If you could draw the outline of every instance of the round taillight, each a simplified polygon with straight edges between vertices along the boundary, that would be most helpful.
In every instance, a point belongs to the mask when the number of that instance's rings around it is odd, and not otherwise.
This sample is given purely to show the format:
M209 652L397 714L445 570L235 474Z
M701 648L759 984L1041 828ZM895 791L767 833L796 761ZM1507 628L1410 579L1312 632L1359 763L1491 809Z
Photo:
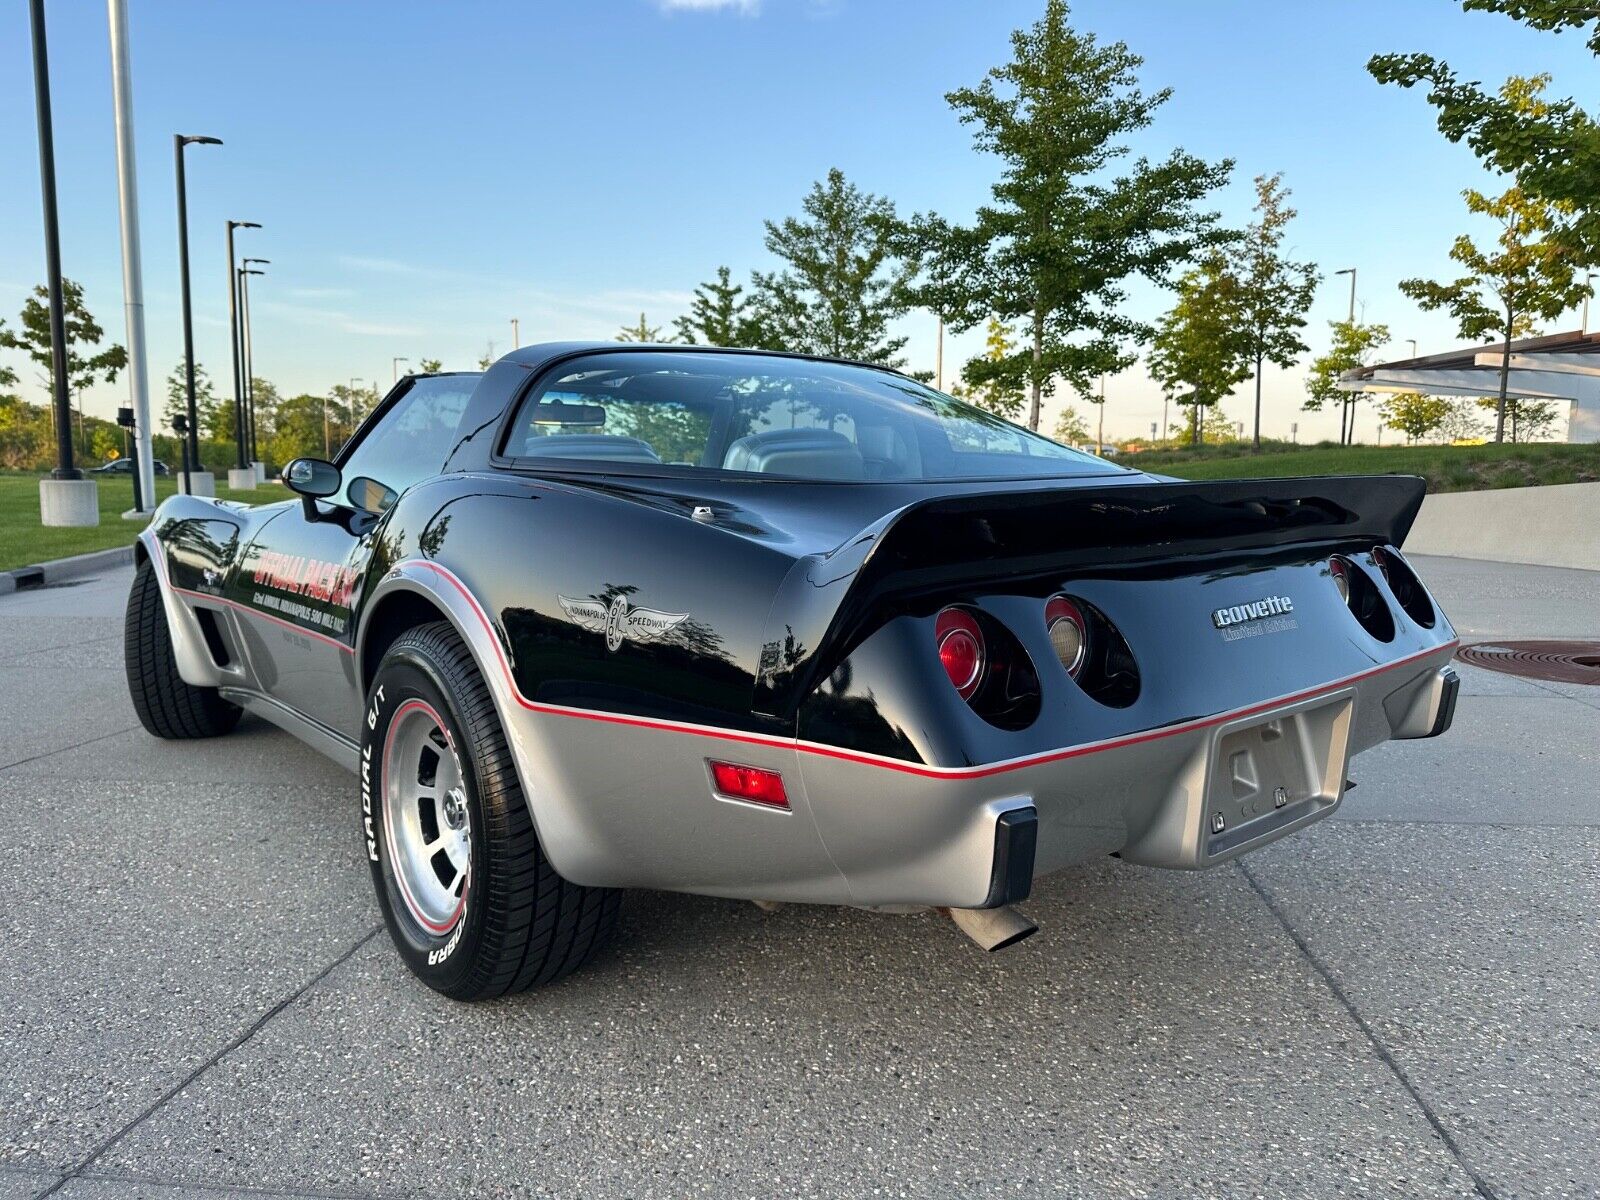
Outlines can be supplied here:
M963 699L970 699L981 683L985 665L985 652L983 636L977 622L971 614L961 609L952 607L942 610L937 616L935 631L939 659L950 681Z
M1077 677L1087 657L1088 645L1087 625L1082 612L1074 602L1065 596L1057 595L1048 601L1045 608L1045 620L1050 641L1058 659L1071 677Z
M1350 600L1350 594L1349 565L1342 557L1334 557L1329 560L1329 570L1335 586L1342 600L1348 605Z

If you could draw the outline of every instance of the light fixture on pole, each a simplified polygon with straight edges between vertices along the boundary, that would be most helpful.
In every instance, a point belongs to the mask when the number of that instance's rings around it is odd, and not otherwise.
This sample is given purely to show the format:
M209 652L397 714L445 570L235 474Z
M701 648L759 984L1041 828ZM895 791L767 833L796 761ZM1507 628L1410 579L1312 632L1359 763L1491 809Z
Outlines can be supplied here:
M512 327L513 337L513 349L520 348L520 323L518 318L511 318L510 323Z
M228 220L226 224L229 274L229 308L234 400L234 419L237 449L236 469L246 468L245 435L244 382L242 372L243 350L243 336L240 322L238 288L239 280L234 251L234 230L244 228L261 228L257 222Z
M1408 342L1411 348L1411 358L1414 359L1417 357L1417 348L1418 344L1416 339L1412 338L1404 339Z
M187 440L191 473L203 475L199 458L198 433L198 418L196 400L188 242L186 184L184 150L188 144L221 145L221 139L209 136L174 134L180 265L180 286L185 365ZM191 474L185 476L185 491L192 490L193 478Z
M397 384L398 380L398 364L405 363L409 364L409 359L405 357L396 357L392 359L393 371L393 383Z
M1350 278L1350 292L1348 314L1348 322L1353 325L1355 321L1356 288L1357 268L1347 268L1334 271L1335 276L1348 274Z
M1580 327L1580 333L1587 333L1590 295L1586 295L1583 300ZM1585 284L1591 284L1597 277L1597 272L1585 272Z

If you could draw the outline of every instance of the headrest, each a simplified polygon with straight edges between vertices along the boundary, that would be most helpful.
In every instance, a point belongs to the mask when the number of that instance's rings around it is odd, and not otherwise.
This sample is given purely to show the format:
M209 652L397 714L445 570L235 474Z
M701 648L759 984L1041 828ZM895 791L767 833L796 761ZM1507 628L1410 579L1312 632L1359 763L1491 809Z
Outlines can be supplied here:
M793 429L768 431L740 438L729 447L723 462L724 469L760 473L782 474L814 479L842 480L863 479L865 474L862 456L849 439L834 431Z

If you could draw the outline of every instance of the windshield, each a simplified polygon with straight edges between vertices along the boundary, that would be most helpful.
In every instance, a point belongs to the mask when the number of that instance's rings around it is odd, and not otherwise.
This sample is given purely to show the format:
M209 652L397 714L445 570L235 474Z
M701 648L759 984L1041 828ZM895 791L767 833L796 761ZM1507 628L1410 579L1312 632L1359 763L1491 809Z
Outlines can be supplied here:
M893 372L867 367L752 354L663 351L627 351L582 356L556 372L522 404L504 452L511 457L628 469L628 465L721 470L808 480L897 481L1050 477L1122 472L1102 460L1070 449Z

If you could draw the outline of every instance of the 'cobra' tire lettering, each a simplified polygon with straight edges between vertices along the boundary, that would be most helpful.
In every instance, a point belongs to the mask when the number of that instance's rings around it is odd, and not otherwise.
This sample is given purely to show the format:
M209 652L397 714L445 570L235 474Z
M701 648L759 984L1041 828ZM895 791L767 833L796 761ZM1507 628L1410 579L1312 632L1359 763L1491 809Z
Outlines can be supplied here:
M582 887L560 877L543 853L492 699L465 644L447 622L437 622L407 631L388 649L374 677L361 727L360 763L362 826L377 896L392 939L409 967L432 988L459 1000L489 999L559 979L588 961L609 938L617 919L621 894L615 889ZM418 785L403 761L406 736L395 731L422 715L440 728ZM452 829L462 829L470 864L456 876L460 864L435 847L451 842L453 856L464 853L445 828L438 795L446 788L431 772L461 779L448 795L465 803L449 810ZM424 875L419 885L414 844L419 835L424 841L422 862L456 884L454 892L440 890ZM418 899L425 891L455 907L445 912Z

